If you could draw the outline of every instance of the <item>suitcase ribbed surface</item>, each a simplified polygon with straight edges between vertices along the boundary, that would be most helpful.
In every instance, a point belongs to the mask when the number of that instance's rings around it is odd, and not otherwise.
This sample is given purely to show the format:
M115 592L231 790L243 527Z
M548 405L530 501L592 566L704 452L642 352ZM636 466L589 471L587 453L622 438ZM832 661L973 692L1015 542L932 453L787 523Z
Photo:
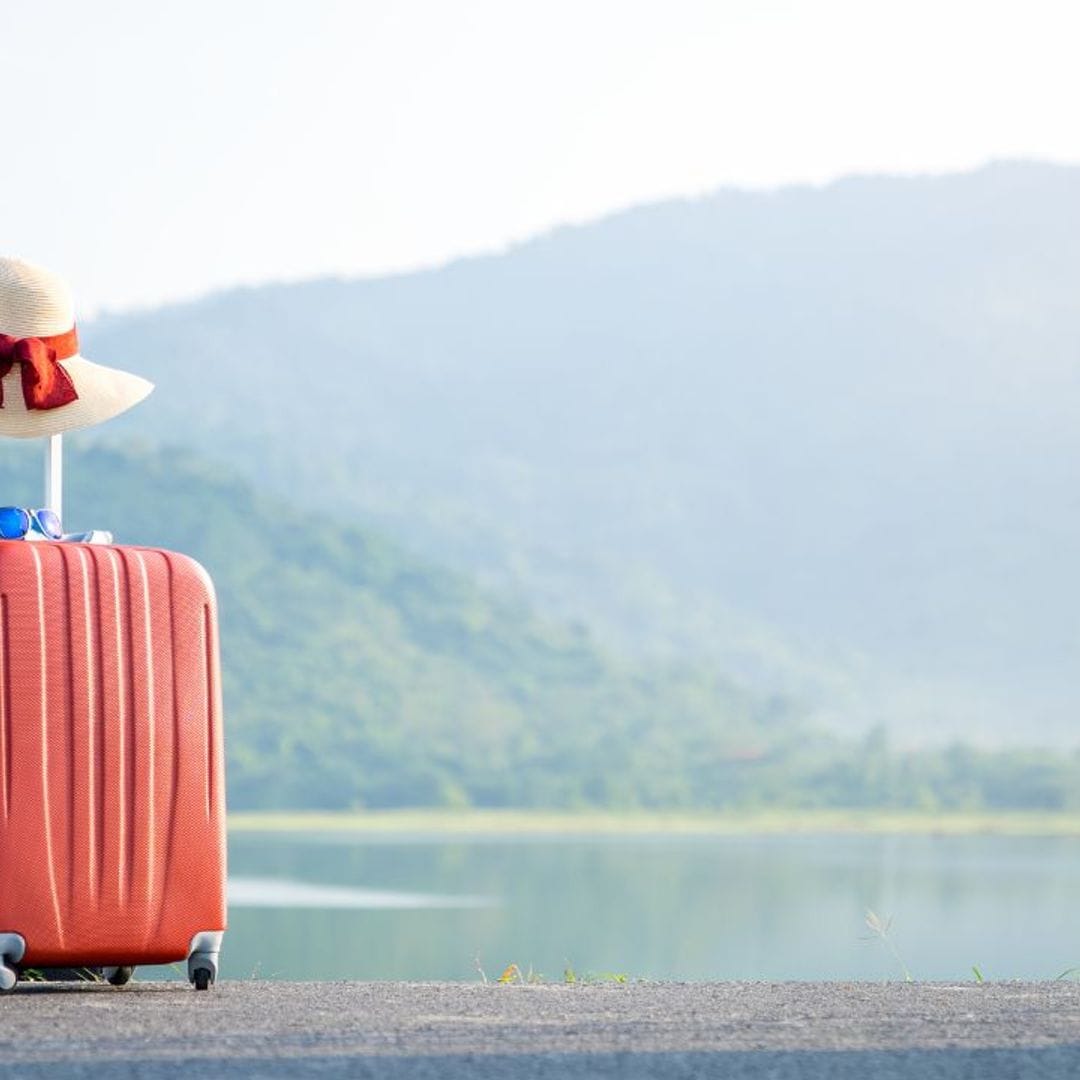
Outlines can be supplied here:
M0 541L0 931L20 932L27 941L26 965L55 966L97 962L167 962L184 957L193 933L225 928L224 770L215 600L208 577L192 559L150 549Z

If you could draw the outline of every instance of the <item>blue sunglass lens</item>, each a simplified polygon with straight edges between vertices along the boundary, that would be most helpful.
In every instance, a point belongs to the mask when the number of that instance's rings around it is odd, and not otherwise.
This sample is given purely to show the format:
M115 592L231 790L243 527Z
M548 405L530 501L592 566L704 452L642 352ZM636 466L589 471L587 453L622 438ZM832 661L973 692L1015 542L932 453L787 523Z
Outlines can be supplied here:
M0 507L0 538L7 539L22 539L30 529L30 517L26 510L20 507Z
M59 539L63 534L62 526L58 515L50 509L44 508L37 511L35 516L39 527L44 534L50 538L55 539Z

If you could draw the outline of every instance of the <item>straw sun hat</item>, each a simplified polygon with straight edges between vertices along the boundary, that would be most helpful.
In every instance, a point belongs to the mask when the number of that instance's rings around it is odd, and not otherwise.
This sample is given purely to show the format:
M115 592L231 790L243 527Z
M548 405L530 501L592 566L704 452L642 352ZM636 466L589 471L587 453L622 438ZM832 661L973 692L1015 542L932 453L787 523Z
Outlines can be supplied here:
M154 386L144 378L87 361L79 353L71 294L66 284L51 272L17 259L0 257L0 435L21 438L46 436L103 422L135 405L150 393Z

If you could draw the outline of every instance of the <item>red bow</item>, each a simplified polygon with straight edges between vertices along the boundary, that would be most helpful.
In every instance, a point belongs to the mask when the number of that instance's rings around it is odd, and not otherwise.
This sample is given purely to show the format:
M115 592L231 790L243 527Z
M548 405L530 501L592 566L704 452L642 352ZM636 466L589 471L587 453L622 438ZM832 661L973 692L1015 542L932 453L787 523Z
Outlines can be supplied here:
M75 328L65 333L47 337L31 337L19 339L0 333L0 409L3 405L2 379L6 377L15 363L20 363L24 401L28 410L49 410L71 403L79 398L70 376L58 361L77 354L78 344Z

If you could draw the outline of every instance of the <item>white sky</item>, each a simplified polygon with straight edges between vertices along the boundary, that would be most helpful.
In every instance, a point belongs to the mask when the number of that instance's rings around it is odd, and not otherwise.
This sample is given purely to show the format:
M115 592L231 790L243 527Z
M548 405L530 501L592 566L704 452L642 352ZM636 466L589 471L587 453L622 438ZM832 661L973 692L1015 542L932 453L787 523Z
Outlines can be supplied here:
M0 172L0 251L40 262L70 278L82 312L143 305L236 283L405 269L503 245L559 223L587 219L630 204L727 185L754 186L823 181L844 173L950 171L1008 156L1080 162L1080 4L1073 0L902 0L652 0L95 0L0 0L0 131L7 160Z

